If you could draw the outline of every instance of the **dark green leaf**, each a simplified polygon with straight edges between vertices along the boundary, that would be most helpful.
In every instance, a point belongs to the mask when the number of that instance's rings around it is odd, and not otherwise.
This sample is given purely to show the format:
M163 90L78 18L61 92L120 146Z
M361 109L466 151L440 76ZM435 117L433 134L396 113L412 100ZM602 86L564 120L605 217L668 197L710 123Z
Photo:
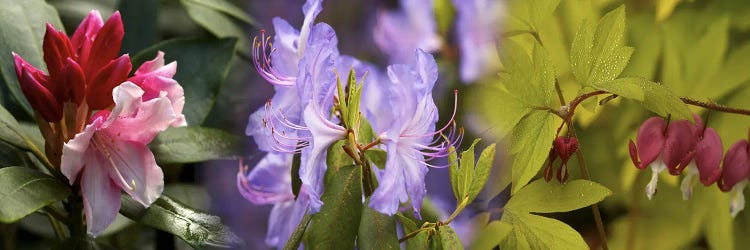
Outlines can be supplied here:
M230 157L243 154L242 142L242 138L217 129L200 127L181 127L177 128L170 128L160 133L149 145L156 158L157 162L164 164L179 163L188 163L219 159L232 158Z
M0 203L0 222L5 223L12 223L26 216L43 207L66 198L71 192L67 185L50 176L29 168L21 167L7 167L0 169Z
M311 249L352 249L354 248L362 211L362 192L361 167L349 165L337 168L329 168L326 174L328 176L324 192L321 198L323 205L318 213L314 214L306 234L305 247Z
M3 141L0 141L0 168L11 166L26 166L31 164L27 158L25 153L16 147Z
M398 237L396 233L396 227L395 218L378 212L368 206L368 202L366 202L363 209L359 227L359 232L357 238L357 248L365 250L372 249L376 250L385 249L399 249Z
M0 140L7 142L12 145L24 149L30 148L19 134L21 130L19 124L13 116L2 106L0 106Z
M185 0L191 2L197 5L202 5L209 8L222 12L248 24L257 25L257 21L248 14L238 7L230 3L226 0Z
M542 179L533 182L514 194L505 206L505 210L522 211L538 213L543 213L566 212L582 208L600 202L613 193L609 189L597 183L591 181L579 179L562 184L555 182L547 182Z
M225 14L230 5L227 3L220 4L221 0L180 0L181 3L189 15L194 21L214 35L219 38L237 38L232 45L245 55L250 55L251 41L241 27ZM241 13L241 10L231 11L235 14Z
M26 0L22 1L10 0L0 0L0 43L0 72L11 93L16 100L27 113L33 117L34 112L21 91L14 67L14 62L11 52L14 52L18 54L31 64L44 71L46 68L43 62L42 42L46 27L46 23L50 23L57 29L64 30L57 12L54 8L42 0Z
M451 250L459 250L457 249L464 250L463 246L458 236L454 230L448 225L445 225L438 228L438 232L436 236L438 237L441 243L442 249Z
M120 1L118 9L121 13L125 32L122 44L121 53L129 53L133 55L153 44L157 41L157 29L158 25L154 25L158 22L159 0L126 0Z
M488 224L481 230L476 239L471 246L471 250L490 250L494 248L500 244L511 232L513 228L512 225L502 221L493 221Z
M339 140L331 145L328 150L327 155L326 164L329 169L329 172L332 168L334 172L340 167L347 166L355 164L351 158L342 148L345 142L344 140ZM331 175L326 174L326 182Z
M176 74L174 78L181 84L184 90L186 100L183 112L190 126L197 126L203 123L213 106L229 69L229 63L233 56L236 39L228 38L224 39L178 39L166 41L155 45L139 53L133 60L134 69L145 61L153 59L159 50L165 52L165 62L177 61L178 65Z
M219 217L204 213L193 209L165 195L163 195L148 208L144 208L141 204L126 195L121 195L122 204L120 212L127 217L136 221L141 224L171 233L179 237L195 249L204 249L214 247L228 248L235 247L241 247L245 243L231 231L229 228L222 223Z

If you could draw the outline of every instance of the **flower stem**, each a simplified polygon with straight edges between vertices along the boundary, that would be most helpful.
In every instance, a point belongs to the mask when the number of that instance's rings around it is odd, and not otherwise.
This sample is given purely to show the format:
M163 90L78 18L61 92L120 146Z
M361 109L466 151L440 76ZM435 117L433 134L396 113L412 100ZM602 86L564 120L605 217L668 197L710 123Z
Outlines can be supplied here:
M64 241L66 237L64 231L64 230L58 218L51 213L48 212L50 211L45 210L45 212L58 240L60 241Z
M686 97L679 97L683 102L689 105L697 106L712 110L726 113L730 113L750 116L750 110L743 109L726 106L718 104L710 103L696 100Z
M594 215L595 222L600 239L604 250L608 249L606 234L598 205L599 204L595 203L591 205L592 211ZM576 156L584 179L590 180L590 176L584 159L583 153L583 149L581 144L579 144L579 148L576 152ZM576 134L574 126L569 123L568 131L574 136L572 137L579 138Z

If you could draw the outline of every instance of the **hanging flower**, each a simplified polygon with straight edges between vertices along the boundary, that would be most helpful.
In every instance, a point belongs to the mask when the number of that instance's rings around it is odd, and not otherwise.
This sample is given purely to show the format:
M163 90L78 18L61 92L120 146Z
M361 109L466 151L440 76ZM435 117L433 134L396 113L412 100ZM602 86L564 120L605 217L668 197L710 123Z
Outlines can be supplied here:
M730 212L733 218L741 211L743 210L745 205L744 190L748 182L747 178L750 173L750 145L747 140L740 140L732 145L728 150L724 158L722 173L717 184L721 191L730 192L731 201L730 206Z
M629 147L631 159L637 168L643 169L648 165L652 170L652 175L651 180L646 187L647 198L651 199L653 195L656 191L659 174L667 168L672 175L679 175L682 171L693 158L696 142L694 135L694 127L689 121L685 120L676 121L669 124L661 117L652 117L645 121L639 128L635 144L631 139Z
M709 186L715 182L721 174L721 170L720 165L723 152L723 145L721 139L716 131L712 128L706 128L699 116L694 115L694 119L696 123L694 130L694 135L696 139L695 156L684 171L688 174L682 181L681 188L683 195L683 199L686 200L690 198L692 194L692 186L699 179L704 186Z

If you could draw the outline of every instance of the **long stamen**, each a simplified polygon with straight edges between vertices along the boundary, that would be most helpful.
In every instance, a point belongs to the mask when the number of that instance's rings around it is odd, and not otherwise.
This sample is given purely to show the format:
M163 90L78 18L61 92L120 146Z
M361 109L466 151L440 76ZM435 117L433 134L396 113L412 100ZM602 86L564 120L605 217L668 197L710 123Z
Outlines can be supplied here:
M286 118L286 116L279 110L274 110L272 104L271 100L268 100L264 108L263 124L265 128L270 130L271 141L269 142L269 146L275 151L283 153L296 153L301 151L305 147L310 145L310 141L312 138L308 136L296 136L296 134L291 134L287 133L288 128L292 132L300 130L304 131L309 129L307 127L296 124ZM284 127L277 128L277 122Z
M99 134L95 133L92 138L91 145L98 151L103 153L110 164L115 173L120 180L122 184L126 186L129 190L134 191L136 190L135 180L133 180L129 183L127 182L122 174L119 170L113 159L113 155L110 151L106 145L106 142L104 138L101 138ZM116 155L118 154L113 154ZM124 162L126 161L121 161Z
M256 36L253 41L253 63L256 70L259 74L271 84L289 86L295 85L296 81L296 77L283 74L274 68L271 61L271 54L277 51L272 46L270 39L272 37L265 35L265 30L261 30L261 37L260 39ZM271 48L270 52L267 48Z

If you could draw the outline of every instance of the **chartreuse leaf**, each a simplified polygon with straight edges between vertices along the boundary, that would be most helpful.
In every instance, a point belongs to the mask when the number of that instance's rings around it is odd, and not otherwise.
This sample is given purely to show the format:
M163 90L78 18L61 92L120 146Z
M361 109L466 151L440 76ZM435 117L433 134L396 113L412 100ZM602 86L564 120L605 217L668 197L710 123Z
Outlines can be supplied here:
M632 47L624 46L625 20L625 6L620 7L608 13L600 19L598 23L593 23L586 20L582 21L578 31L573 41L571 49L571 65L573 73L581 86L590 86L595 83L609 81L615 79L625 68L634 50Z
M484 149L480 155L475 167L473 175L472 182L468 189L469 198L468 202L472 202L474 200L484 187L490 174L493 164L496 151L496 144L493 143Z
M643 101L640 102L643 106L653 112L665 117L669 114L671 114L673 119L687 119L692 121L692 117L689 109L671 89L664 85L640 78L624 78L623 81L627 81L629 85L630 83L640 87L643 91L644 95Z
M541 45L534 43L531 52L531 57L521 46L510 40L505 40L502 56L500 57L506 69L499 74L500 80L510 94L516 96L516 100L531 107L548 107L551 103L554 92L555 73L547 52Z
M677 5L681 0L657 0L656 3L656 17L657 21L661 21L667 19L672 13Z
M497 246L511 233L513 229L512 225L502 221L492 221L483 228L479 233L476 239L472 244L470 249L475 250L491 250Z
M516 193L534 177L542 166L548 156L555 133L555 127L557 116L547 112L536 111L529 114L515 127L512 135L511 148L511 152L514 156L511 173L512 175L512 193Z
M323 193L321 198L323 205L318 213L314 214L310 224L305 233L305 247L311 249L353 249L355 245L357 234L359 230L362 216L362 175L360 166L349 165L336 168L329 168L326 174L325 192Z
M414 237L405 241L407 250L413 250L411 249L421 250L429 248L429 242L428 233L425 231L419 233ZM406 234L414 232L420 228L413 219L407 217L397 213L394 217L400 222L402 226L405 233Z
M466 101L470 102L469 106L476 107L472 112L476 114L478 119L488 126L485 131L499 140L507 136L524 116L532 109L527 106L506 90L503 85L495 83L489 84L481 84L469 89L471 98Z
M131 219L141 224L171 233L180 238L194 248L199 249L203 249L215 247L230 248L235 248L240 247L245 244L241 239L234 234L228 227L221 223L221 219L217 216L204 213L193 209L185 205L178 201L171 199L168 195L163 195L152 204L149 208L145 208L139 203L127 195L121 195L122 204L119 212Z
M609 189L597 183L586 180L575 180L562 184L554 182L547 182L541 179L531 183L513 196L505 206L504 210L523 211L538 213L543 213L566 212L582 208L601 201L612 193Z
M558 0L515 0L509 2L509 14L507 30L511 32L516 31L532 31L534 32L538 31L540 26L543 25L547 18L552 16L560 1Z
M603 90L617 95L625 98L632 99L638 101L644 101L645 95L644 91L641 86L637 83L643 80L640 78L621 78L608 81L592 83L591 87L599 90ZM595 100L594 104L597 104L595 98L591 98L588 100Z
M23 139L19 134L21 132L19 123L16 120L4 107L0 105L0 140L7 142L12 145L23 149L27 149L29 147Z
M0 169L0 203L0 222L5 223L12 223L26 216L43 207L66 198L71 192L67 185L61 182L53 177L32 169L23 167L6 167Z
M22 92L15 72L14 61L11 53L14 52L18 54L31 64L42 70L46 69L43 59L42 42L46 28L46 23L50 23L57 29L64 30L57 11L43 0L27 0L23 1L7 0L0 0L0 44L0 73L2 73L3 80L14 98L29 115L33 116L34 112Z
M586 243L578 232L563 222L545 217L531 214L524 212L517 212L510 210L506 210L503 214L502 221L512 225L513 229L511 233L500 245L500 249L589 249Z
M389 216L380 213L368 206L369 198L363 207L362 215L359 226L359 232L357 238L357 245L358 249L368 250L369 249L382 250L391 249L399 249L398 235L396 233L396 220L393 216Z
M243 154L242 138L217 129L201 127L180 127L178 128L170 128L158 134L149 146L158 162L163 164L180 163L190 163L218 159L224 159Z
M482 139L475 139L469 148L461 154L460 165L460 169L458 164L451 163L449 169L449 175L451 182L452 189L453 189L455 198L459 202L468 196L468 190L471 183L475 158L474 157L474 146ZM449 156L449 160L455 160L454 156Z
M214 105L217 96L222 86L230 65L229 63L233 56L236 39L231 38L223 39L178 39L166 41L155 45L139 53L133 60L134 69L145 61L153 59L159 50L165 52L165 62L178 61L178 69L174 79L178 81L184 90L185 98L185 104L183 112L186 117L188 125L195 126L202 124Z
M235 43L238 50L244 54L249 55L250 53L250 40L241 27L230 18L227 14L241 20L253 22L252 19L241 10L222 0L181 0L180 2L193 20L212 34L219 38L236 38Z

